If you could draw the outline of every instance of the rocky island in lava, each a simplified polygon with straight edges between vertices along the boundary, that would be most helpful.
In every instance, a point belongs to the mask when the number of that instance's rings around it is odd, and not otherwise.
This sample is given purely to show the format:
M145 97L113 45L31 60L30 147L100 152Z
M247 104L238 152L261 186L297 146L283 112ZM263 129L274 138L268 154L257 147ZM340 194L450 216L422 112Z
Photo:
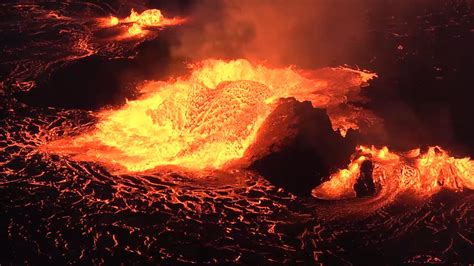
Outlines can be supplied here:
M471 1L453 0L388 1L380 0L334 1L310 0L288 1L154 1L9 1L0 4L0 58L0 118L0 188L1 264L223 264L227 265L400 264L424 263L474 264L474 170L471 109L474 59L474 6Z

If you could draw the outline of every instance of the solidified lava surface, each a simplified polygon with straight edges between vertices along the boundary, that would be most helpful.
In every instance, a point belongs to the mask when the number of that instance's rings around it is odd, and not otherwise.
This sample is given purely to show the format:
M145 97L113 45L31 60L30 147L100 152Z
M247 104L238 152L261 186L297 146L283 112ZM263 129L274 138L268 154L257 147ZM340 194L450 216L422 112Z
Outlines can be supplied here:
M474 193L469 190L458 192L443 190L429 197L419 198L404 191L388 203L370 198L351 199L334 202L314 199L307 193L292 193L312 190L322 180L285 185L292 177L276 182L255 169L201 172L199 179L184 170L162 170L148 173L114 174L102 164L71 160L67 157L37 151L44 142L72 132L77 134L90 130L98 122L92 111L102 108L121 105L137 96L132 89L142 80L160 78L181 69L169 54L167 36L172 35L167 28L155 35L111 42L116 32L99 28L94 18L106 17L115 12L113 4L79 1L75 3L30 4L0 3L0 46L1 51L0 74L0 229L0 264L35 264L116 263L177 265L189 263L248 264L315 264L321 262L330 264L473 263L474 237ZM440 57L431 40L442 40L442 44L456 43L473 44L474 24L472 6L441 5L431 9L417 8L409 17L399 16L378 5L368 6L368 25L377 25L371 38L372 54L360 55L367 63L364 67L376 70L380 77L374 87L410 85L409 73L393 74L395 69L411 66L416 59L425 62L416 72L431 86L452 80L453 88L462 88L470 76L458 69L460 84L453 81L452 68L469 67L469 62L459 61L459 49L454 51L455 57ZM398 119L380 109L383 96L373 92L373 109L389 121ZM311 161L294 159L310 154L293 147L290 140L290 156L293 162L311 164L305 171L312 172ZM468 142L465 132L456 127L452 135ZM301 103L286 103L298 110L311 108ZM461 100L452 113L461 115L464 111ZM431 109L422 105L417 111L423 117ZM460 127L467 126L462 118L453 122ZM437 126L437 122L426 121L423 127ZM155 59L163 63L157 71L150 71L156 67ZM405 91L399 101L406 100L410 93ZM442 70L432 69L441 64L447 65ZM349 144L354 136L349 134L345 141ZM398 132L397 127L390 124L388 129ZM455 102L461 96L452 96L449 101ZM434 135L429 141L439 141L439 136ZM411 95L414 102L423 97ZM419 37L423 33L431 37L426 39ZM384 73L391 73L385 80ZM278 158L274 162L286 161Z

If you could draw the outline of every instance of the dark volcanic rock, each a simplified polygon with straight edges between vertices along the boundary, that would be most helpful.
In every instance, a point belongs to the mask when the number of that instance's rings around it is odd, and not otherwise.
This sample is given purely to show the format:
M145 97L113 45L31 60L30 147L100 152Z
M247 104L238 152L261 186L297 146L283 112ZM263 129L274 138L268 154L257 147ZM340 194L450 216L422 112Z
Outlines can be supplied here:
M356 182L354 186L354 190L356 191L357 197L361 197L368 196L375 194L376 190L372 175L373 169L373 164L371 161L367 160L363 162L361 166L360 175Z
M312 188L321 183L322 179L326 177L336 169L344 167L349 162L350 154L354 151L355 145L354 139L350 133L347 138L343 138L339 133L333 130L328 116L325 110L313 108L309 102L300 103L293 99L285 99L267 119L256 142L250 149L253 158L251 168L256 170L268 179L272 183L296 194L309 194Z
M138 93L135 88L137 83L149 79L162 79L172 71L179 72L184 66L171 60L170 53L170 42L173 38L173 34L163 30L161 38L145 41L137 46L129 57L114 58L98 55L93 55L71 62L59 67L53 67L38 77L37 87L25 93L19 93L18 98L29 105L45 107L56 107L74 109L97 110L109 106L116 106L124 104L126 100L136 98Z

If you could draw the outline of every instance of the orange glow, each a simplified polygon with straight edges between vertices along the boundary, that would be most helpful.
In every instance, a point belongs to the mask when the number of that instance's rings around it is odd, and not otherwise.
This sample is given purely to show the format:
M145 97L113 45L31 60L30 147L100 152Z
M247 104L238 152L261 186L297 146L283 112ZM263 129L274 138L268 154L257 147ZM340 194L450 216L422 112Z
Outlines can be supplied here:
M118 25L120 21L119 20L117 17L112 17L114 16L110 17L110 26L114 26Z
M474 189L474 162L468 158L456 158L449 156L449 153L439 147L430 147L426 153L421 154L419 149L415 149L405 153L396 153L392 152L386 147L379 149L373 147L368 147L360 146L352 161L347 168L339 171L332 175L328 181L315 188L312 193L314 197L325 199L339 199L352 198L356 196L353 187L359 175L360 166L366 159L370 159L374 164L373 177L374 181L381 189L382 193L387 190L392 189L399 191L410 189L414 190L420 195L430 195L438 191L442 188L452 189L450 190Z
M128 28L128 33L133 36L133 35L137 35L143 33L143 31L141 27L137 24L131 24L133 25Z
M345 95L375 76L373 74L346 68L329 68L308 72L304 72L290 68L270 68L240 59L232 61L209 60L190 66L192 71L189 75L167 82L148 81L141 89L142 97L128 103L120 109L103 111L98 114L99 122L94 130L77 136L58 140L46 145L44 149L57 153L72 154L75 160L96 161L117 166L126 171L133 172L153 169L159 166L174 165L191 169L212 169L225 167L243 156L245 151L254 141L261 125L274 108L279 98L294 97L300 101L311 101L314 107L331 107L344 101Z
M130 16L124 19L124 22L131 22L141 26L161 26L167 23L166 19L165 19L160 10L156 9L152 9L146 10L140 14L133 9L132 8Z
M120 19L116 17L112 16L107 19L100 19L101 23L104 27L112 27L120 25L124 25L127 29L126 36L124 37L132 37L138 35L144 34L147 32L146 28L157 27L163 27L182 24L185 20L181 18L165 18L161 11L157 9L150 9L143 12L139 13L132 9L130 15L124 19Z

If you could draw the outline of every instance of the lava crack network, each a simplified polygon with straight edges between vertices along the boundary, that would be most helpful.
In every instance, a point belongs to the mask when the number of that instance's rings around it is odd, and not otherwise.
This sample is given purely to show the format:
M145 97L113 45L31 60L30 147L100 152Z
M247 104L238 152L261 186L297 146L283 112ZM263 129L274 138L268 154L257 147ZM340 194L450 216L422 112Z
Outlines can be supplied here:
M260 65L256 65L244 60L225 61L217 60L208 60L192 66L192 71L188 76L179 78L169 82L150 82L141 87L143 96L136 100L130 101L120 109L103 111L98 114L99 122L92 131L72 137L68 137L51 142L42 148L55 153L72 155L72 159L110 163L130 172L143 171L166 165L174 165L192 169L212 169L225 167L237 159L242 158L246 150L255 140L260 126L273 109L278 98L293 97L300 101L311 101L313 106L329 108L338 105L346 99L345 95L354 90L360 90L360 85L373 78L373 74L345 68L328 68L306 73L289 68L273 69Z

